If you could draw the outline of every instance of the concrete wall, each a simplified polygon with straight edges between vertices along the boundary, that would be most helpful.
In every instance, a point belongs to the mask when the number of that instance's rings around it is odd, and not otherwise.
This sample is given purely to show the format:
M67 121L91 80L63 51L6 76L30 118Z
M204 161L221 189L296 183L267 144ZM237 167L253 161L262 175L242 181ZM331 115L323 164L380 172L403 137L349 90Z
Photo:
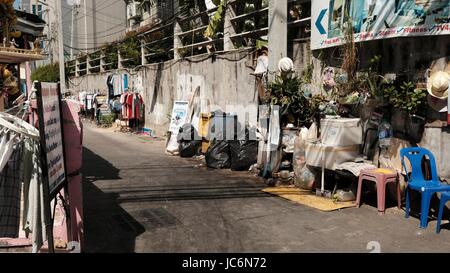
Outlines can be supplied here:
M428 149L433 152L436 159L438 171L438 175L446 178L450 178L450 154L449 150L450 146L450 131L445 128L437 126L428 125L425 129L424 136L422 141L421 146Z
M145 127L155 130L157 135L162 136L168 131L169 121L167 116L171 114L174 100L188 100L190 94L200 87L200 95L203 102L202 112L214 111L218 108L226 112L238 112L241 119L246 117L242 114L245 110L231 109L227 106L240 105L256 112L258 99L255 87L255 77L249 74L253 72L253 56L246 52L240 52L228 53L224 55L219 55L214 58L202 56L188 60L173 61L145 66L136 71L129 71L131 87L142 93L145 103ZM85 90L99 90L105 93L107 89L106 82L108 72L103 74L89 75L71 79L70 89L75 93ZM256 117L250 117L249 123L256 125Z
M367 68L370 59L376 55L382 56L381 65L384 73L394 73L408 75L409 79L416 82L425 81L425 72L431 65L435 61L450 62L450 38L447 34L442 36L420 37L412 37L398 38L379 40L361 43L357 43L359 59L359 69ZM340 60L342 60L342 51L338 48L334 47L326 49L313 51L313 62L320 65L315 65L315 80L318 85L321 81L321 64L334 67L341 67Z
M398 38L358 43L359 65L360 68L366 68L370 59L376 55L382 55L381 59L382 73L392 73L405 75L411 82L426 82L425 72L429 69L433 63L437 63L437 66L443 68L446 64L450 62L450 36L445 36L419 37ZM449 151L450 139L450 132L445 128L428 125L426 129L420 146L430 149L436 157L440 176L450 178L450 155ZM341 51L337 48L331 48L320 51L320 50L313 51L312 61L314 65L313 82L316 86L321 86L322 82L322 69L327 66L340 67ZM446 115L429 108L427 114L427 118L430 123L437 120L446 121Z

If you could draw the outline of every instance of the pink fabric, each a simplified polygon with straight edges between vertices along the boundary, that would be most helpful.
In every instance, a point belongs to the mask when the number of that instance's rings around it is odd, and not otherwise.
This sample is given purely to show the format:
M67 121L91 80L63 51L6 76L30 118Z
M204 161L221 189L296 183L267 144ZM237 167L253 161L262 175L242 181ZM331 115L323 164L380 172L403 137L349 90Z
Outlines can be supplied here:
M71 224L71 233L67 236L69 242L79 242L81 247L83 246L84 235L83 222L83 206L82 183L82 176L78 174L82 167L82 163L83 127L80 118L78 105L74 102L70 101L66 101L62 103L63 116L64 136L67 174L68 178L68 185L71 222L66 224Z

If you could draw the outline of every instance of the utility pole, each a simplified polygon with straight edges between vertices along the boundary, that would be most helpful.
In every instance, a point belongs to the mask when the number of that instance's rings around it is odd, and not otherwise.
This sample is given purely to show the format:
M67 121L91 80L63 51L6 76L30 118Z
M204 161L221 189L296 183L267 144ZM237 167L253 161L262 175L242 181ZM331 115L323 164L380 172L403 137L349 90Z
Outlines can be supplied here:
M74 35L74 17L76 13L78 16L79 1L77 4L76 2L72 5L71 10L72 8L71 29L71 42L70 40L71 46L70 55L70 59L73 59Z
M87 23L87 4L86 0L84 0L84 8L85 24L85 47L86 53L85 51L86 55L88 51L88 33L87 28L88 30Z
M71 36L70 47L71 45L70 52L70 58L72 61L73 57L73 47L74 29L74 15L75 5L72 5L71 10Z
M56 1L56 5L57 17L58 18L57 31L58 35L57 35L59 50L59 65L60 79L60 83L61 93L64 94L66 93L66 88L65 71L65 67L64 46L64 42L62 20L62 1Z
M287 15L288 11L287 0L269 0L269 29L268 33L269 53L269 71L273 72L278 70L277 66L280 59L287 56ZM269 74L269 81L272 76L272 74Z

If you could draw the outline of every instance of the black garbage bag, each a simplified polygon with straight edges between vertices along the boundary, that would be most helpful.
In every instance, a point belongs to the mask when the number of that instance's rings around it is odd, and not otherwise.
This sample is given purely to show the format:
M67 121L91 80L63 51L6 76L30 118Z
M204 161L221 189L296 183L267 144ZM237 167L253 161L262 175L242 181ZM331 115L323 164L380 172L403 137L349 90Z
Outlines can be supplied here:
M252 128L246 128L240 135L245 132L245 139L243 140L229 141L230 146L231 158L231 169L234 171L248 171L251 166L257 163L258 147L258 142L256 139L256 129Z
M184 158L188 158L193 157L197 155L200 155L202 142L195 128L190 124L186 124L181 127L177 136L177 140L179 144L179 155Z
M231 170L236 171L248 171L251 166L257 163L258 146L258 142L256 141L244 140L246 141L234 141L230 142L231 160Z
M179 153L180 157L185 158L190 158L201 154L201 150L202 142L198 140L194 140L192 141L183 141L179 142Z
M209 168L222 169L227 169L231 167L230 145L227 141L219 140L213 140L205 156L206 163Z

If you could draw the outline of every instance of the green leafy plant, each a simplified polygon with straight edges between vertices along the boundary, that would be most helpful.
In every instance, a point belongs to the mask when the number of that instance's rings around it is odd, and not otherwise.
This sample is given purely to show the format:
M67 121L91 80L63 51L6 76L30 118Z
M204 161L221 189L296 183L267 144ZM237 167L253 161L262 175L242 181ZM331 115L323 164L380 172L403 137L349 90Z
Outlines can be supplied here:
M36 69L31 75L31 80L33 81L48 82L59 82L60 78L59 73L59 64L57 63L52 63L54 64L50 64L42 66Z
M303 83L308 84L312 82L313 75L314 69L314 64L312 63L310 63L302 73L302 77Z
M118 67L118 51L117 53L118 48L116 44L108 44L103 50L105 57L105 62L109 68L110 69L114 69Z
M100 120L100 124L104 127L109 127L113 126L114 123L116 119L116 116L114 114L110 114L108 115L101 115Z
M390 85L383 89L384 98L389 101L390 105L395 109L403 110L411 114L416 114L421 111L426 104L426 100L427 96L426 90L420 89L415 88L415 84L408 82L403 82L398 89L395 85Z
M225 0L213 0L214 4L218 6L217 10L211 18L208 26L203 35L207 38L215 38L220 29L223 28L223 23L227 1Z
M141 62L141 51L140 44L139 40L138 40L135 32L129 32L126 37L120 45L119 47L120 53L122 58L126 60L123 64L127 67L133 67L139 65Z
M272 104L281 106L281 115L282 125L284 126L290 123L294 124L296 126L300 126L309 123L313 115L311 104L309 99L305 97L304 93L299 89L303 81L296 75L292 77L284 78L280 76L276 76L273 82L269 84L270 95L270 100Z

